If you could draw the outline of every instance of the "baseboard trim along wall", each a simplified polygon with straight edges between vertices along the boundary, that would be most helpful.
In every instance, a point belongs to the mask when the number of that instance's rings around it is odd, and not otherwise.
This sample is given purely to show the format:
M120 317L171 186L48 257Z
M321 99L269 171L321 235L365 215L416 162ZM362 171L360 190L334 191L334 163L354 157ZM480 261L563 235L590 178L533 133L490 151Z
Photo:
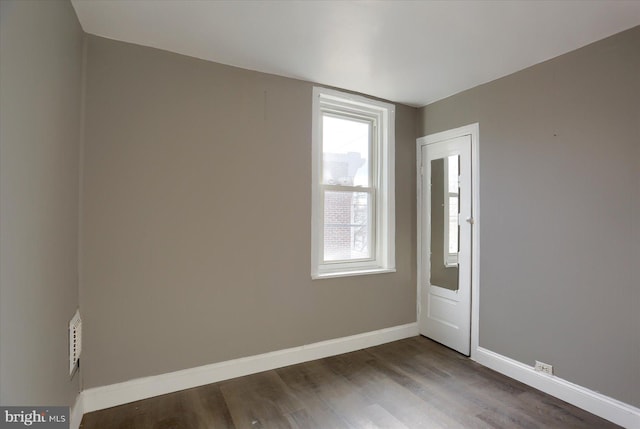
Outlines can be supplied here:
M233 378L354 351L418 335L417 323L408 324L292 348L227 361L128 381L84 390L76 402L72 415L78 412L87 413L135 401ZM71 429L77 429L78 426L71 425Z
M473 355L473 359L480 364L569 403L626 428L640 428L640 409L607 396L570 382L556 376L550 375L535 371L533 367L486 349L478 347Z
M135 401L216 382L353 351L419 335L417 323L403 325L355 335L267 353L128 381L110 385L87 389L81 392L70 412L70 429L79 429L83 414L124 404ZM555 376L551 376L535 371L532 367L479 346L474 352L472 358L480 364L626 428L640 428L640 409Z

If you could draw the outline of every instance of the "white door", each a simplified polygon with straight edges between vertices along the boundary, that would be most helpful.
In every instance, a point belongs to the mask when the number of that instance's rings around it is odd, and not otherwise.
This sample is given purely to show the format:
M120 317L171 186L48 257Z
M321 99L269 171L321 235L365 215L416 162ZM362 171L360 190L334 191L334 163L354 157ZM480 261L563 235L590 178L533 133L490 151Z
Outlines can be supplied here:
M473 224L471 182L471 134L444 139L428 136L418 140L420 160L419 170L420 238L420 262L419 277L420 310L419 325L420 333L467 356L470 355L471 327L471 241Z

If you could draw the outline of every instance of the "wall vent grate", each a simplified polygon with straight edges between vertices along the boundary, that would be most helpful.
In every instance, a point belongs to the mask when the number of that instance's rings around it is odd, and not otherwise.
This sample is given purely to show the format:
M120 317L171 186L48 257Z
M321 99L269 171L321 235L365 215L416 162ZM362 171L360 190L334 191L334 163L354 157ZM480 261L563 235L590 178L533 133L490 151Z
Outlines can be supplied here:
M77 309L69 324L69 375L73 374L78 365L78 360L81 353L82 345L81 336L82 326L82 322L79 311Z

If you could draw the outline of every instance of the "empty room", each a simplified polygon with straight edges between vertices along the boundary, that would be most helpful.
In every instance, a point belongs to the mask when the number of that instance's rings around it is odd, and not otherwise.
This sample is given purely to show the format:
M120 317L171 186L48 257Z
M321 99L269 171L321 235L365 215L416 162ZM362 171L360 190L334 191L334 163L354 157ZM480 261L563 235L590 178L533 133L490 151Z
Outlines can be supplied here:
M603 1L0 0L0 427L117 428L640 428L640 1Z

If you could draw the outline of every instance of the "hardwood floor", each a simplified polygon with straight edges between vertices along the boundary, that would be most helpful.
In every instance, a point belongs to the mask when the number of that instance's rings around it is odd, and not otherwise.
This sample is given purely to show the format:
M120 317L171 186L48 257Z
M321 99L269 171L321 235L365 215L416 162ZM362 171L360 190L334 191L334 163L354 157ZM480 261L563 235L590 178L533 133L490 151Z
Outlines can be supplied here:
M87 414L80 425L84 429L113 429L286 428L510 428L612 428L618 426L564 402L481 366L443 346L423 337L415 337L346 354L264 372L157 397Z

